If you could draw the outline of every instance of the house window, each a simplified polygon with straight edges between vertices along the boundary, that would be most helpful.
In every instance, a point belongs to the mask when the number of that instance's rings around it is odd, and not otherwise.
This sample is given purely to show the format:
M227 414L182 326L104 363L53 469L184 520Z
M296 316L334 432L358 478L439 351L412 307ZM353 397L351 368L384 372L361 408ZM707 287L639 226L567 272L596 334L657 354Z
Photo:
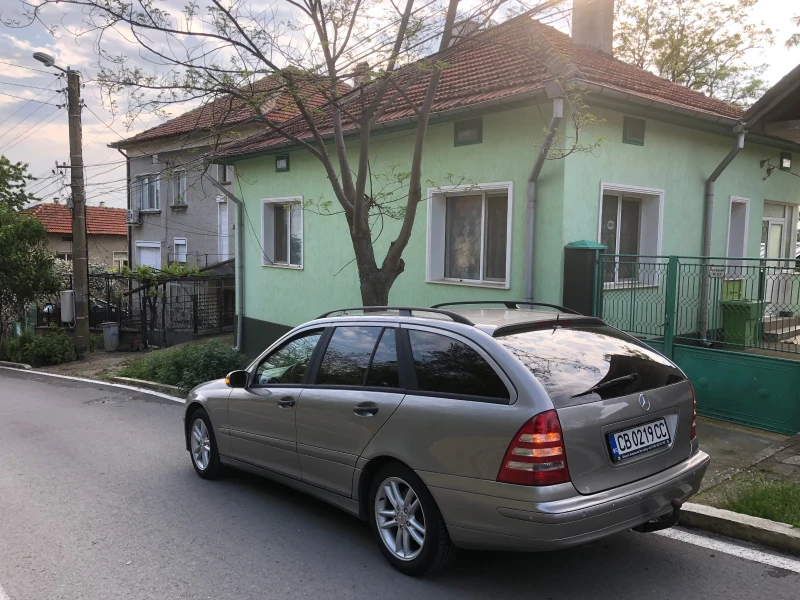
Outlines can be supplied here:
M427 281L435 282L508 287L509 282L511 193L511 183L470 186L459 186L445 190L439 189L430 194L429 211L428 217L429 221Z
M215 165L216 169L215 175L218 182L225 184L230 184L233 180L233 166L220 164Z
M123 266L128 267L127 255L127 251L113 251L113 267L116 272L120 272Z
M749 199L745 198L732 196L730 199L727 242L727 257L732 257L727 260L729 268L727 272L729 276L736 276L742 274L742 269L738 268L744 265L743 257L747 256L747 246L749 215Z
M638 264L641 256L655 256L660 254L660 246L662 226L663 191L653 189L602 183L601 188L601 201L598 230L598 241L607 248L606 255L616 255L615 260L605 263L604 280L607 285L621 284L626 285L633 283L649 285L657 285L657 269L645 269L640 271Z
M482 143L482 118L475 118L454 123L454 146Z
M765 202L763 206L761 241L761 258L780 259L787 258L787 218L791 213L786 205ZM776 261L768 261L767 265L773 267L781 267L787 264Z
M179 206L181 205L185 205L187 200L187 176L186 171L180 170L174 172L172 180L172 199L173 205Z
M178 263L183 263L184 265L187 261L187 240L184 238L175 238L173 247L174 251L174 256L173 260Z
M72 261L72 253L56 253L56 257L59 259L67 261Z
M276 156L275 162L276 168L276 172L288 172L290 169L290 159L288 154L281 154Z
M71 235L66 235L62 236L62 241L67 242L72 242L73 240L73 236Z
M623 143L643 146L645 139L645 120L625 116L623 120Z
M152 175L137 176L134 192L134 197L138 199L141 210L158 210L160 198L160 180L158 175Z
M792 158L792 154L788 152L780 152L780 159L779 166L780 170L791 171Z
M301 268L303 263L303 221L302 198L276 198L262 201L262 245L263 251L262 266L271 266Z
M148 266L155 269L160 269L161 265L161 247L160 242L156 241L135 242L136 252L135 256L136 260L136 264L141 265Z

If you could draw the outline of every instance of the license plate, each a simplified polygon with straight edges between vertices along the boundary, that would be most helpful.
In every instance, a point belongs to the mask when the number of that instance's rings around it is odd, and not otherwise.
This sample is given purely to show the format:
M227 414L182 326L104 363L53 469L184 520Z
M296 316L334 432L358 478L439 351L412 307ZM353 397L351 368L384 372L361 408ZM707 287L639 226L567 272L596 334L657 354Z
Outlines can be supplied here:
M608 441L614 462L644 453L659 447L666 446L671 443L670 433L664 418L617 432L608 434Z

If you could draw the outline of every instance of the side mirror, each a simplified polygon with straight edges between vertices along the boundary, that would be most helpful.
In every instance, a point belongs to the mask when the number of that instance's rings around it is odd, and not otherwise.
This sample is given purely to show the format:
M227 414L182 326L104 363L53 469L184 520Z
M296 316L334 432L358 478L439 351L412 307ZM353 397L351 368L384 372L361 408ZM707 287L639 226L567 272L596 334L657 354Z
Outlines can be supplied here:
M225 378L225 382L229 387L234 388L242 388L246 387L247 381L247 371L241 370L237 370L229 373Z

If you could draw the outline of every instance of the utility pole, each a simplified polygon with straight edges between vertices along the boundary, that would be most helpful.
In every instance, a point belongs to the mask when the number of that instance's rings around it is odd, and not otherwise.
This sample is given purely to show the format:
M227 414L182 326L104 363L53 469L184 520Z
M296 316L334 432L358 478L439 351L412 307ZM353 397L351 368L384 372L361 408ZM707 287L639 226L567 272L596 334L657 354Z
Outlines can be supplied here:
M70 156L71 190L73 203L72 212L73 256L73 282L75 313L74 341L79 359L85 358L89 351L89 325L88 248L86 230L85 199L82 148L81 104L80 95L80 73L69 68L65 69L56 65L53 58L43 53L37 53L32 56L46 66L58 69L67 74L67 94Z

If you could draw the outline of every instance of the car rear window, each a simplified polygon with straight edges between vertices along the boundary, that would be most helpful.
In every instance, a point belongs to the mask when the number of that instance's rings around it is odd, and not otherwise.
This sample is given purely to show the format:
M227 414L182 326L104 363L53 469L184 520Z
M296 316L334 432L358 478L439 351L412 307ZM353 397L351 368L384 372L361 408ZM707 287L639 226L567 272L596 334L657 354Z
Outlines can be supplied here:
M501 336L496 339L505 346L533 373L546 389L554 404L558 408L622 396L665 386L685 379L680 370L667 359L637 340L611 327L598 325L594 326L560 327L542 329ZM622 377L618 383L607 383ZM599 390L590 391L599 384Z

